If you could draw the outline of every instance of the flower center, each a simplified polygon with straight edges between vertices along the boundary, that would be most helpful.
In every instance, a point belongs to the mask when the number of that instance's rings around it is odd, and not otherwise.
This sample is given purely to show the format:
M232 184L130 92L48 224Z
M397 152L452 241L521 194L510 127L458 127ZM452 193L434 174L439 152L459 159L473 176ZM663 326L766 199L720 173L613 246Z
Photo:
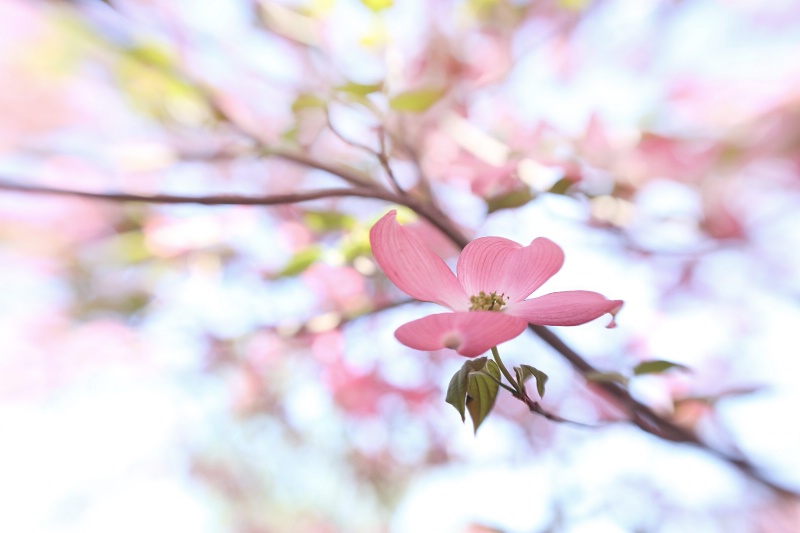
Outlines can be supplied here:
M476 296L471 296L470 301L471 305L469 309L470 311L474 311L478 310L483 311L499 311L507 302L504 293L498 295L495 291L487 295L483 290Z

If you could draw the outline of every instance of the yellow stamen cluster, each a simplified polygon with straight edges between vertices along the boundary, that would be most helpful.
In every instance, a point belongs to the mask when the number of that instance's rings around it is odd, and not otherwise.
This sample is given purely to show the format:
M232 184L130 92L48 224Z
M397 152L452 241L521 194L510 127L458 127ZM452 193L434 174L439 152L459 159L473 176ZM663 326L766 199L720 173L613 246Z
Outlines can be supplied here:
M471 311L479 310L484 311L499 311L507 302L504 293L498 295L497 293L493 292L487 295L483 290L476 296L471 296L470 301L471 305L469 309Z

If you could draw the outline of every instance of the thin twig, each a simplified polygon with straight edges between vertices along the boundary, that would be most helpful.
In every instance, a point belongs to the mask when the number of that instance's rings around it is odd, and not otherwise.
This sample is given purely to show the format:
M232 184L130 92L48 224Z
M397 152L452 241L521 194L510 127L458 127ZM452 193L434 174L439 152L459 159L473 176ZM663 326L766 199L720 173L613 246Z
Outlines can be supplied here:
M306 167L317 169L338 177L351 184L358 187L373 188L377 188L373 182L367 177L353 170L336 165L329 164L310 157L296 151L292 151L284 149L264 146L259 149L259 153L264 156L282 159L293 162Z
M355 141L344 136L334 125L331 119L329 111L326 108L325 113L327 125L333 134L343 142L348 145L363 151L378 159L388 178L396 192L401 195L406 194L398 182L390 165L389 159L386 150L384 129L381 127L379 135L380 150L377 151L369 146Z
M515 394L514 396L525 404L531 412L538 414L551 421L559 423L564 423L583 428L597 429L599 425L588 424L564 418L549 412L544 409L539 402L534 401L530 397L523 393L524 394Z
M353 185L361 187L372 187L376 185L367 177L348 169L328 164L310 157L297 151L292 151L266 145L259 137L240 125L220 106L211 90L205 90L204 94L208 104L213 110L216 116L224 119L226 123L242 135L254 142L260 155L278 158L293 162L310 168L314 168L336 176Z
M367 188L377 186L367 176L345 167L328 164L305 155L299 152L265 145L260 145L253 149L242 151L190 152L185 151L178 154L181 160L196 161L226 161L247 156L264 157L286 160L302 166L319 170L335 176L355 186ZM372 155L377 155L373 150Z
M373 156L378 156L378 152L371 147L348 138L341 133L334 125L331 119L328 109L326 107L325 114L327 124L332 133L343 142L348 145L363 151Z
M377 155L379 160L395 190L400 194L403 195L407 194L405 190L400 185L391 167L387 151L386 152L385 131L382 127L379 135L380 151Z
M342 168L329 165L295 151L288 151L277 148L265 146L258 137L237 124L218 104L212 92L206 89L205 93L209 104L214 110L217 115L225 119L229 124L258 145L260 154L280 158L311 168L322 170L336 176L353 185L376 191L373 197L386 199L385 194L391 195L390 191L384 191L367 178ZM440 230L453 242L463 249L469 241L451 221L436 205L431 194L426 195L426 201L420 201L409 195L398 191L398 195L392 195L388 201L406 206L425 218Z
M423 170L421 159L417 150L402 139L390 132L384 132L388 133L393 143L400 146L402 150L407 153L417 170L418 187L420 192L434 207L438 207L435 200L430 183L430 180Z
M509 382L512 385L513 389L512 393L516 395L519 394L524 394L520 384L516 381L506 367L501 358L498 350L496 346L493 346L491 349L492 354L495 361L498 366L503 374Z

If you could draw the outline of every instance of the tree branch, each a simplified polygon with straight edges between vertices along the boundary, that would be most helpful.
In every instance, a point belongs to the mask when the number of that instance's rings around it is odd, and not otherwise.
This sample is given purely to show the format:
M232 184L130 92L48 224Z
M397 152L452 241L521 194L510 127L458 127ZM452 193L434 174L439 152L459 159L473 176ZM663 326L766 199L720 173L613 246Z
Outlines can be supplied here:
M245 205L264 206L289 204L336 197L357 197L379 199L391 202L397 201L394 195L387 191L377 190L370 188L334 188L314 190L307 192L262 196L223 195L201 196L189 196L160 194L156 195L143 195L123 193L107 193L73 190L44 186L22 184L4 179L0 179L0 189L15 192L77 197L118 202L137 202L157 204L189 204L212 205Z
M780 495L789 496L796 496L796 494L774 483L763 476L754 465L742 458L733 457L709 446L700 440L694 432L682 427L652 411L649 407L639 402L632 397L627 389L617 382L591 382L595 386L600 388L628 409L632 417L632 422L646 432L665 440L693 445L720 459L733 465L746 475L771 489ZM531 330L560 354L580 373L585 375L599 371L567 345L554 333L546 327L537 325L528 325Z
M295 151L288 150L264 146L260 146L258 152L264 156L282 159L293 162L306 167L317 169L338 177L351 184L358 187L371 188L377 188L375 183L371 182L368 178L352 170L339 166L331 165L320 161Z

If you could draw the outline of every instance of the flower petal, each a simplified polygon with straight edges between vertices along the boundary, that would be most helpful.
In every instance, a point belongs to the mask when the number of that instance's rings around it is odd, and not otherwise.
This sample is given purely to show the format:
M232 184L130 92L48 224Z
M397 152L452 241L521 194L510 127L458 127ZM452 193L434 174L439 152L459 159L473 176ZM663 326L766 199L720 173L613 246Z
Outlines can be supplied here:
M513 316L521 318L532 324L551 326L567 326L583 324L608 313L612 314L612 320L607 327L611 328L616 325L613 318L623 305L623 300L609 300L599 293L587 291L566 291L553 293L509 305L504 311Z
M537 238L528 246L524 247L519 244L504 238L496 237L483 237L475 240L468 244L459 259L457 266L458 278L467 295L476 295L483 291L489 294L493 292L504 293L511 303L522 301L542 285L560 269L564 260L564 253L557 244L545 238Z
M380 219L370 230L370 240L375 259L390 280L405 293L418 300L437 303L454 310L466 310L469 306L469 300L460 285L455 275L441 258L428 249L419 237L399 224L396 219L396 211L392 210Z
M407 323L396 330L395 335L400 342L409 347L420 350L429 351L445 348L455 349L458 353L467 357L477 357L492 347L516 337L526 328L526 321L503 313L486 311L474 311L472 312L462 312L435 314Z

